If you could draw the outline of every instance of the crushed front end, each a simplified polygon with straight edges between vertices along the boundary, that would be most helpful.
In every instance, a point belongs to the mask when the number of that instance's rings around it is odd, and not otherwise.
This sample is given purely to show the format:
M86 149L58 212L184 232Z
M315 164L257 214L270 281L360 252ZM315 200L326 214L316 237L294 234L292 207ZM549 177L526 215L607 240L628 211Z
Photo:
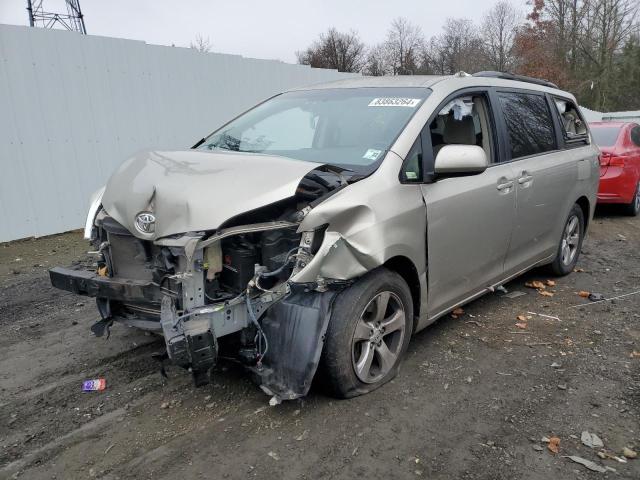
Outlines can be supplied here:
M310 263L323 241L324 228L302 233L298 228L315 201L346 185L344 177L334 172L316 172L300 181L294 196L234 217L213 231L196 231L165 236L153 240L141 238L113 218L103 206L97 208L87 232L94 248L95 264L89 269L56 267L50 270L50 279L54 287L95 298L101 318L91 329L100 337L116 322L161 334L166 342L166 360L190 371L197 385L209 383L211 370L220 355L238 360L250 370L263 390L278 399L291 399L307 394L320 357L323 337L327 326L334 296L346 283L295 283L290 280ZM148 211L143 219L148 222L154 218Z

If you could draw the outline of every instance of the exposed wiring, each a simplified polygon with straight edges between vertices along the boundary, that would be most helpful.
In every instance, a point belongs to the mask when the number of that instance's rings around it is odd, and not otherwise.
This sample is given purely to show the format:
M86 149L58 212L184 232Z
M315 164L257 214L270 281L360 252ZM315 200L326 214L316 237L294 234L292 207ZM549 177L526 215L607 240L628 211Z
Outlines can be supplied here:
M252 322L255 326L257 330L257 334L254 340L258 346L258 354L259 356L257 364L260 366L263 359L268 351L268 341L265 333L258 321L252 306L250 298L247 291L246 300L247 309L250 318ZM262 345L264 340L264 350Z
M287 266L293 256L293 253L299 250L304 247L297 246L289 251L286 255L285 259L282 265L277 269L270 272L262 272L258 273L258 277L264 277L266 278L275 276L281 273Z
M205 292L204 294L207 299L213 302L217 303L226 301L234 297L231 296L233 295L230 295L226 297L222 297L214 298L210 296Z
M277 269L273 271L264 273L264 272L257 274L254 279L254 283L255 287L262 291L266 293L276 293L271 290L263 288L259 283L259 279L263 277L267 278L275 276L279 274L287 267L290 262L298 253L293 253L302 250L308 250L308 248L306 247L299 246L292 249L287 253L284 261L282 265Z

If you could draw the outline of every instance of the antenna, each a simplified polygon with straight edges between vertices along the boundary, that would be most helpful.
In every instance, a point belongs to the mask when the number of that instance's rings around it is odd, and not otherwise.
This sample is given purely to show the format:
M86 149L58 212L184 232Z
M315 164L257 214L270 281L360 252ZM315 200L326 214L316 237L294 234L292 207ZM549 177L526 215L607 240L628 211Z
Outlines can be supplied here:
M75 31L86 35L86 30L83 16L80 6L80 0L65 0L67 13L55 12L46 12L43 6L44 0L27 0L27 8L29 16L29 22L31 27L53 28L60 27L70 31Z

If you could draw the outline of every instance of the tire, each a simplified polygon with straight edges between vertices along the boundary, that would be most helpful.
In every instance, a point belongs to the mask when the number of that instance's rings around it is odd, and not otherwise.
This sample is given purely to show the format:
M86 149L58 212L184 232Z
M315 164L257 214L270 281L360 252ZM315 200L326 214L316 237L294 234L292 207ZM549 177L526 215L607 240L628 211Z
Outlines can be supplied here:
M583 212L579 205L574 204L565 222L557 252L556 256L550 267L552 272L557 276L564 276L572 272L578 260L584 237L585 227L585 221Z
M396 273L384 268L378 268L364 276L339 294L335 301L326 334L320 367L321 380L332 395L339 398L350 398L367 393L383 385L396 375L402 358L406 351L413 331L413 305L410 291L405 281ZM381 307L386 304L383 312Z
M640 182L638 182L635 192L634 197L630 203L624 206L624 210L627 215L637 217L640 213Z

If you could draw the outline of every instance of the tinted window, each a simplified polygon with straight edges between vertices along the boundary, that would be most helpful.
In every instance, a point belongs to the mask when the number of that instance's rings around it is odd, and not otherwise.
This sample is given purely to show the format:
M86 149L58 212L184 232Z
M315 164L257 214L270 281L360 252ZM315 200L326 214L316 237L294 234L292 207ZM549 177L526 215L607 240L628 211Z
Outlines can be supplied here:
M631 131L631 139L633 143L637 146L640 146L640 126L635 126Z
M599 146L606 147L615 145L617 139L620 131L620 127L593 127L591 131L594 142Z
M498 93L505 120L511 148L511 159L542 153L556 148L555 137L553 123L546 99L541 95L518 93Z

